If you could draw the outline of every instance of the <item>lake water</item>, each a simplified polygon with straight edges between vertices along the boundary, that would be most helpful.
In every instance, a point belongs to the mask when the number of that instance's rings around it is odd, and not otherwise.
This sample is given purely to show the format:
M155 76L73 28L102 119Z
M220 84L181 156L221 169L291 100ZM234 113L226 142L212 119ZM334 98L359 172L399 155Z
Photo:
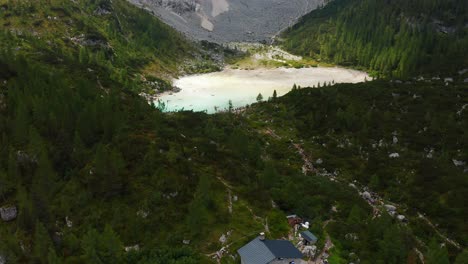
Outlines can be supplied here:
M255 102L259 93L261 93L265 100L272 96L274 89L280 97L290 91L293 85L295 84L305 87L331 82L340 83L352 83L363 82L366 78L370 79L367 73L359 71L341 68L332 68L318 67L316 68L303 68L299 69L291 68L259 69L252 70L226 69L220 72L187 76L174 80L174 85L182 89L180 92L162 94L158 99L166 104L166 111L190 110L199 111L206 111L209 113L214 113L215 109L222 110L227 109L229 100L231 100L234 108L242 107Z

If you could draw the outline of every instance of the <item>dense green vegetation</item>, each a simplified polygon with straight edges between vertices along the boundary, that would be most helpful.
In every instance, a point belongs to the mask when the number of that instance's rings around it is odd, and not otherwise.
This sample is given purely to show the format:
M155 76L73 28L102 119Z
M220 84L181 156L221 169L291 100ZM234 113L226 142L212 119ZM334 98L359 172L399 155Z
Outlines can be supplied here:
M166 80L181 73L203 71L214 68L213 63L197 44L190 43L174 30L147 13L122 0L112 1L107 0L79 1L55 0L25 1L9 1L1 0L0 24L2 47L20 55L45 63L54 68L64 68L75 74L92 76L102 82L111 81L118 82L126 88L138 92L142 91L151 92L170 88L170 84ZM196 66L190 66L196 62Z
M465 166L456 166L455 161L468 159L467 145L468 139L464 129L468 126L467 113L465 109L468 102L467 84L460 84L444 87L443 82L417 82L405 84L390 83L386 81L375 81L369 83L354 85L341 85L317 89L298 89L283 97L256 107L252 114L253 120L269 120L269 127L285 138L289 138L296 142L303 140L303 146L314 159L316 168L323 172L337 172L338 178L347 182L357 181L380 194L386 200L400 205L400 212L412 218L409 225L414 235L428 242L433 234L423 221L417 217L417 212L424 212L445 232L465 246L467 242L467 226L464 219L468 209L463 197L468 190L468 184ZM373 239L365 238L359 247L360 257L374 247L368 243ZM374 231L361 220L356 228L364 232L360 237L368 237ZM339 223L335 235L341 237L340 241L346 241L344 235L352 232ZM356 245L351 246L348 241L344 246L356 250ZM398 158L390 158L391 153L398 153ZM376 225L386 225L380 222ZM379 255L371 258L378 259Z
M1 1L0 66L0 207L17 206L18 218L8 222L0 221L0 258L8 263L168 263L176 264L210 263L214 252L225 246L218 239L225 233L229 247L221 263L239 263L234 251L265 229L271 238L287 237L289 229L285 220L285 214L296 213L308 220L322 247L328 235L335 245L330 263L419 263L418 249L426 256L426 263L466 263L467 224L463 221L468 212L463 198L467 190L466 165L456 167L453 160L467 161L468 86L457 81L447 86L442 82L391 83L384 81L310 89L296 89L286 96L259 103L239 113L206 114L187 112L165 114L136 94L157 82L159 88L168 87L163 78L181 72L214 69L207 54L153 17L121 0L83 1ZM372 209L349 184L355 180L357 185L368 186L386 200L398 204L398 211L408 217L409 223L401 222L383 212L375 218ZM424 212L440 231L461 244L460 250L449 243L440 248L444 238L416 215ZM298 150L299 145L319 170L302 172L304 161ZM179 66L192 59L201 59L187 68ZM389 158L390 153L399 153L399 158Z
M468 3L463 0L432 0L412 1L400 0L396 1L374 0L334 0L324 7L308 14L301 21L286 32L282 45L291 52L347 66L358 66L373 71L375 75L392 76L402 78L431 73L435 74L452 73L467 67L468 63L468 57L465 50L468 45L468 33L466 25L468 18Z

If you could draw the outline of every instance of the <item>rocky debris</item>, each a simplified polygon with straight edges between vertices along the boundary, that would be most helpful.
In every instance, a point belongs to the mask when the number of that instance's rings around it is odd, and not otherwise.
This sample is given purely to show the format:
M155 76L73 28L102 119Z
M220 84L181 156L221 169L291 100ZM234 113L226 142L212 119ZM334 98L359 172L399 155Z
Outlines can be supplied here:
M106 40L96 36L85 36L84 34L78 35L80 36L70 38L70 40L76 44L83 46L87 46L94 47L98 46L106 48L108 48L110 47Z
M386 146L386 144L382 138L380 141L379 139L378 147L382 147Z
M251 0L247 1L239 0L128 0L133 4L149 11L171 26L193 38L200 40L208 40L212 42L224 43L240 41L241 42L269 42L283 30L295 24L298 19L316 8L326 0Z
M458 167L460 166L464 166L466 163L467 162L456 160L457 159L452 159L453 164Z
M213 258L221 259L225 253L229 253L228 252L227 248L223 247L218 251L217 251L215 255L214 254Z
M175 192L172 192L168 194L164 194L162 195L165 199L169 199L174 198L178 196L178 191L173 191Z
M304 256L309 257L314 257L316 253L317 249L318 248L314 245L310 246L306 246L301 250L303 251L301 251Z
M396 217L398 220L404 222L402 221L406 221L406 217L403 215L397 215Z
M459 115L459 117L468 106L468 104L464 104L458 112L457 110L457 115ZM466 80L468 80L467 78Z
M227 242L227 238L225 234L222 234L220 238L219 237L219 241L221 244L225 244Z
M394 206L389 204L388 204L384 205L384 206L387 212L390 216L395 216L396 214L396 210L398 209Z
M94 14L98 15L99 16L104 16L112 14L112 6L100 5L102 6L100 6L94 10Z
M366 191L362 193L361 196L365 199L367 200L372 199L371 194L368 192Z
M172 11L180 15L181 14L198 11L197 10L197 8L201 8L200 7L196 2L195 0L156 0L152 1L157 5L163 7Z
M348 233L345 235L345 239L348 240L353 241L357 241L359 238L357 234L353 233Z
M140 246L137 244L133 246L127 246L124 248L125 252L135 251L139 251L140 250Z
M94 12L94 14L101 16L106 15L112 14L112 10L111 10L106 7L99 6Z
M23 151L20 150L16 152L16 159L18 164L20 165L33 164L37 164L37 158L35 155L31 155Z
M434 149L431 148L426 155L426 158L432 159L434 154Z
M338 210L337 206L333 206L332 205L331 212L336 213L338 212Z
M391 153L390 155L389 153L389 158L399 158L400 157L399 153Z
M388 212L395 211L396 211L397 208L393 205L387 204L383 206L385 207L385 208Z
M139 210L138 212L137 210L137 214L136 212L137 216L138 216L144 219L145 219L149 216L149 212L144 210Z
M2 220L6 222L11 221L16 219L17 215L17 210L16 206L7 206L9 207L4 207L0 208L0 215Z
M276 203L275 204L274 200L271 200L271 204L272 208L277 208L278 207Z
M72 228L73 227L73 223L69 218L67 215L65 218L66 225L68 228Z
M23 241L20 241L19 243L21 251L24 253L29 254L30 252L30 247L26 245L25 244Z

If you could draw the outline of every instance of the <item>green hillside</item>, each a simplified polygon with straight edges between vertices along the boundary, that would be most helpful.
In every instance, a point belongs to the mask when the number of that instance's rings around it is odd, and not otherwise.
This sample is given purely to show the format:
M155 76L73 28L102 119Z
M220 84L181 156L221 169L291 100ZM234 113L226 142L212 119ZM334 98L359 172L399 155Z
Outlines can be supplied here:
M466 26L468 22L468 3L462 0L395 1L373 0L335 0L319 10L314 11L302 18L300 22L284 33L282 45L291 52L347 66L355 66L370 70L376 75L403 78L423 74L446 74L461 70L468 66L468 57L465 50L468 45L468 30Z
M273 98L245 109L212 115L190 112L164 113L137 94L169 88L167 78L188 72L209 71L217 68L208 52L195 43L191 43L152 16L122 0L102 1L9 1L0 1L0 208L17 208L17 217L8 221L0 220L0 263L129 263L154 264L241 263L235 251L263 231L270 238L287 238L291 231L286 220L287 214L298 214L311 223L310 230L320 238L317 245L320 251L327 241L335 246L330 251L329 263L420 263L423 256L426 263L466 263L467 227L464 218L468 214L464 197L468 187L466 177L467 143L468 86L463 81L467 73L454 76L454 82L430 81L391 82L382 80L358 84L327 85L317 89L297 89L282 98ZM386 204L397 206L394 218L387 213ZM372 203L364 196L365 191L374 198Z
M0 5L0 35L3 52L15 54L44 64L54 69L59 69L67 72L100 80L103 86L109 82L120 83L124 88L136 91L152 92L171 88L167 80L184 72L202 71L213 66L208 57L204 64L197 61L206 56L198 45L189 42L176 31L156 19L150 14L139 9L122 0L79 1L57 0L22 1L11 1L1 0ZM196 60L199 67L191 66Z

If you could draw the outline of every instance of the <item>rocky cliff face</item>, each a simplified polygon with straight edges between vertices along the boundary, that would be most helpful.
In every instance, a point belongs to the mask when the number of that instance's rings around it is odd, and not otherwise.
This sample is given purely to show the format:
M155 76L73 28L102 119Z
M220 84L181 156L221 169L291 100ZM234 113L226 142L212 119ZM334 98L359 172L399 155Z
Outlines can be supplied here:
M194 0L153 0L154 4L165 8L174 12L178 14L184 14L188 12L195 12L196 10L196 1ZM151 3L153 1L140 1L143 2L149 2Z
M201 40L208 40L216 42L225 42L248 41L254 42L269 41L273 38L282 30L292 25L302 16L306 14L325 2L325 0L128 0L132 3L152 12L164 21L178 30L193 38Z

